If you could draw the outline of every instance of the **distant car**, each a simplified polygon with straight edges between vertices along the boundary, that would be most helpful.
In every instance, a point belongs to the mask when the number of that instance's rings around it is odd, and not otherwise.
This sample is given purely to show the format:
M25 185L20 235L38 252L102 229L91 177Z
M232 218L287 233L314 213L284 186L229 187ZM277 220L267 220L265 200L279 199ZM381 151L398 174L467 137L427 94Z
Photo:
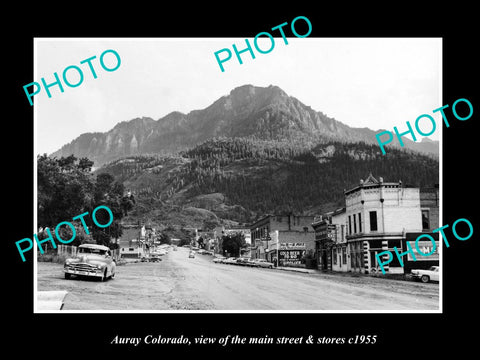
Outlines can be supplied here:
M420 280L424 283L427 283L431 281L439 281L439 266L432 266L427 270L419 269L415 269L411 270L411 274L414 279L416 280Z
M226 258L224 256L218 255L213 259L213 262L218 263L223 263Z
M77 253L75 257L66 259L64 265L64 271L65 279L70 279L71 275L96 277L103 281L104 281L115 276L116 264L108 247L102 245L92 244L83 244L78 247Z
M195 252L194 251L190 251L189 256L189 258L195 258Z
M152 253L148 259L148 261L153 262L158 262L162 261L162 260L158 254Z
M251 267L256 266L256 263L252 260L248 258L237 258L237 264L245 266L249 266Z
M255 265L255 266L259 267L272 268L274 267L274 264L264 259L253 259L252 261Z
M228 264L236 264L237 262L235 257L228 257L230 258L226 258L223 262L223 263Z

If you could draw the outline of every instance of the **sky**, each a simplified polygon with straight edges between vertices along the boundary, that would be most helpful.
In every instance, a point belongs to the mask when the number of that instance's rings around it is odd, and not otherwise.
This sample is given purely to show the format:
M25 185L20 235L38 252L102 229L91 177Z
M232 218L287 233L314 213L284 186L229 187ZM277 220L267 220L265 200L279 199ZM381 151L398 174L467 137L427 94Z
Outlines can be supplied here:
M67 87L63 81L64 93L56 86L49 87L52 97L48 98L44 87L34 98L35 129L36 137L35 150L37 154L52 153L85 132L106 132L120 122L140 117L148 117L157 120L173 111L188 112L206 107L235 88L247 84L264 87L275 84L308 106L352 127L368 127L373 130L384 129L392 130L394 126L406 130L406 120L413 124L420 114L431 114L440 123L440 114L432 114L432 110L441 107L442 39L437 38L287 38L288 46L281 37L275 39L273 50L266 54L258 53L250 39L255 55L254 60L248 52L241 54L243 64L239 64L232 49L234 43L240 51L246 47L245 38L35 38L34 81L40 83L43 77L48 85L54 81L54 72L62 79L64 69L74 64L83 71L84 80L78 87ZM102 68L99 62L100 54L112 48L120 55L121 63L117 70L109 72ZM225 71L221 72L214 53L227 47L233 54L231 59L223 64ZM111 52L104 56L106 67L114 67L117 61ZM80 81L75 70L69 70L67 78L72 84ZM87 64L80 61L96 56L91 62L97 75L95 80ZM270 47L270 40L264 36L257 44L264 50ZM430 138L438 140L442 126L437 126L437 130Z

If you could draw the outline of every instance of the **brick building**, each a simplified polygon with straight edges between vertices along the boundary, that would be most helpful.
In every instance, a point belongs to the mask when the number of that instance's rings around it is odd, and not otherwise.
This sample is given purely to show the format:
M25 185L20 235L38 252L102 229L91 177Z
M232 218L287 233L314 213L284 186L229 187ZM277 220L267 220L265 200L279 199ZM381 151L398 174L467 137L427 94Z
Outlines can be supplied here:
M278 259L279 265L286 266L297 266L301 267L305 266L303 258L309 252L314 253L315 249L315 239L314 232L311 225L314 220L314 216L300 216L291 214L287 215L267 215L258 220L250 226L251 238L251 258L262 258L274 262L277 260L277 241L271 237L278 230Z

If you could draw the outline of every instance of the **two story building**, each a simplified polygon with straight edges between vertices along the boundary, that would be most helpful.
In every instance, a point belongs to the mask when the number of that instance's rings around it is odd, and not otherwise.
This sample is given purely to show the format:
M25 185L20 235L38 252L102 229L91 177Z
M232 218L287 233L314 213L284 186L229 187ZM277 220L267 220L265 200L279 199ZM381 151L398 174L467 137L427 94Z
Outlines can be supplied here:
M321 216L312 223L315 235L317 265L318 269L324 270L347 271L350 269L348 260L349 256L349 252L346 240L346 209L342 208L325 214Z
M303 260L306 253L315 251L315 237L311 224L314 220L314 216L308 216L289 214L287 215L266 215L250 225L251 241L251 257L265 259L272 262L277 262L281 266L292 266L305 267ZM278 247L279 251L277 251L277 240L272 237L273 233L278 234Z
M394 246L401 253L408 251L407 242L414 249L416 239L419 235L427 233L436 240L438 250L438 234L430 232L438 226L439 221L438 204L439 200L437 187L422 190L418 188L408 187L400 182L384 182L381 177L377 180L370 174L365 181L360 180L360 185L344 191L345 197L345 208L322 215L321 219L311 224L315 231L318 268L322 270L347 271L367 273L374 273L379 271L379 266L376 255L387 250L394 254ZM395 255L390 263L384 267L388 273L401 274L408 272L412 267L423 268L433 265L438 265L438 253L428 257L416 256L416 261L409 255L402 256L403 266ZM418 244L427 252L428 247L432 248L433 244L427 240ZM385 260L388 255L383 255Z

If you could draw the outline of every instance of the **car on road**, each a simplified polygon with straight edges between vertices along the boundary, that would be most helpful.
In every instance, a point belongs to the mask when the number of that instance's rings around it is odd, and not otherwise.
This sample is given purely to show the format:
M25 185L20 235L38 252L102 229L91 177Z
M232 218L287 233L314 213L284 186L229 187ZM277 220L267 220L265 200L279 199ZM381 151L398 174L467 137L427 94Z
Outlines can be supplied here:
M65 279L70 279L72 275L79 276L84 276L95 277L102 281L104 281L115 276L116 264L108 247L96 244L83 244L78 247L76 256L71 258L67 258L64 263L64 271Z
M255 265L255 266L259 267L272 268L274 267L274 264L264 259L254 259L252 260Z
M412 269L411 272L412 277L416 280L420 280L424 283L427 283L431 281L439 281L439 266L433 266L426 270L424 269Z
M251 267L256 266L256 263L252 260L249 258L237 258L237 260L236 260L238 265L249 266Z
M228 264L236 264L237 262L235 257L230 257L225 259L224 259L223 263Z
M169 253L168 252L168 251L164 249L157 249L153 251L150 253L158 256L163 256Z
M189 254L189 258L195 258L195 252L194 251L190 251Z
M216 255L214 259L213 258L213 262L218 263L223 263L226 258L225 257L220 255Z
M149 258L148 259L149 262L158 262L162 261L162 260L159 254L153 253L151 253Z

